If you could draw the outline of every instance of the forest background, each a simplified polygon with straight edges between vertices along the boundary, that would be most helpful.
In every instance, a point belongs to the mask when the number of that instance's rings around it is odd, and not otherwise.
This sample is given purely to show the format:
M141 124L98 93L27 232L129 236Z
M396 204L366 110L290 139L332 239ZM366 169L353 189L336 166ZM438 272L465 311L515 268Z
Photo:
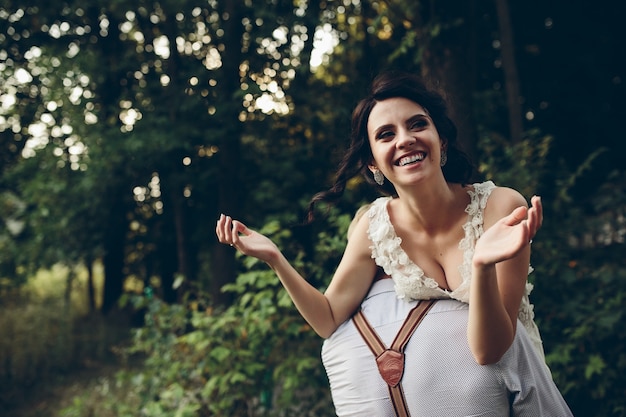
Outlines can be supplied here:
M476 177L519 189L525 196L542 195L546 220L533 245L532 300L554 378L576 416L626 416L626 363L624 238L626 225L625 119L625 2L568 0L378 0L304 0L22 1L0 0L0 415L13 415L34 390L57 385L59 375L67 376L99 363L115 363L114 372L83 386L59 410L32 403L36 415L85 416L323 416L332 414L328 385L319 356L321 340L305 325L271 271L255 260L237 257L231 247L217 244L213 229L219 213L228 213L271 236L309 281L323 290L344 248L346 227L358 206L377 197L361 179L353 179L345 197L309 227L300 225L309 197L328 186L348 139L350 112L374 75L388 68L416 71L448 94L464 150L476 160Z

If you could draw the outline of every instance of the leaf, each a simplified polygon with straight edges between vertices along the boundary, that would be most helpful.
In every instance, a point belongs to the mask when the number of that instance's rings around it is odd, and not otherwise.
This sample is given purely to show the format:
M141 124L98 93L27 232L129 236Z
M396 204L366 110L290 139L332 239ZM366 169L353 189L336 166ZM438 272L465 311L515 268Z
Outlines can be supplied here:
M601 375L603 370L606 368L606 364L602 358L599 354L594 354L589 357L588 362L585 368L585 377L588 381L592 376L597 375Z
M222 362L226 360L230 355L231 357L231 350L227 348L222 346L218 346L211 350L211 351L209 355L213 358L217 360L218 362Z

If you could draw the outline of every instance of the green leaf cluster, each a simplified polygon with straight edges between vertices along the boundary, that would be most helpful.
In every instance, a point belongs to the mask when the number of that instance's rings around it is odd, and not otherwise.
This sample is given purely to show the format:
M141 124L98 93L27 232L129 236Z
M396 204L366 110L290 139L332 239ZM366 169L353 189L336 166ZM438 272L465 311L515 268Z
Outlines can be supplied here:
M140 416L211 416L234 415L273 416L310 416L329 415L333 412L326 376L320 361L321 340L302 319L276 276L265 264L250 258L241 258L242 270L235 283L227 285L223 290L234 294L235 302L226 308L213 309L207 296L200 291L189 292L186 303L168 305L149 293L128 298L135 308L145 310L145 324L134 331L132 343L124 352L127 362L140 361L140 368L120 372L115 383L118 388L115 395L98 399L99 406L118 416L130 416L129 410L140 410ZM352 216L339 213L335 208L328 217L329 228L319 235L318 254L308 260L303 250L296 250L295 266L311 273L313 281L328 283L327 269L318 265L336 263L345 245L345 232ZM277 221L270 221L261 230L281 245L292 240L292 232ZM94 398L78 400L64 411L65 416L84 416L93 405Z
M534 270L529 279L535 285L530 299L535 305L535 317L543 338L547 362L558 386L576 415L602 416L623 416L625 411L626 357L624 350L626 336L622 330L626 325L626 316L623 309L626 291L626 265L623 261L624 239L625 176L616 172L612 173L601 186L589 189L585 196L574 193L604 149L589 154L583 162L572 170L561 160L549 157L553 151L552 138L532 131L524 141L512 146L502 146L496 138L485 137L480 147L485 153L481 170L486 177L496 179L500 185L511 186L523 192L528 197L536 193L541 195L544 208L544 223L532 245L532 263Z
M137 336L131 358L142 358L146 367L101 388L103 404L92 414L135 415L205 414L225 410L278 410L284 403L310 405L299 396L323 390L321 405L328 399L318 358L319 341L308 331L275 278L262 263L247 258L232 262L231 252L214 242L213 220L224 211L271 235L314 286L323 289L338 261L350 215L362 201L373 198L357 180L336 211L310 228L285 227L298 221L306 199L327 185L349 135L350 112L374 73L390 67L420 72L449 92L461 142L476 154L481 176L520 190L525 196L542 195L547 219L533 247L533 300L554 374L578 416L624 414L622 313L624 222L623 123L624 103L623 65L620 61L624 2L600 2L591 12L568 2L510 2L521 96L508 98L519 104L526 135L521 141L508 139L506 76L501 60L505 48L494 2L357 1L211 0L140 2L91 0L56 2L37 0L26 5L8 0L0 6L0 287L23 284L32 271L59 263L73 265L103 259L107 307L115 304L127 280L153 285L153 293L170 302L184 301L178 308L144 296L147 324ZM311 66L317 36L324 33L337 42L332 52L325 51L318 67ZM199 289L187 294L173 294L171 282L182 276ZM289 112L253 108L258 99L274 97ZM43 124L49 142L32 145L38 138L29 128ZM115 401L105 395L116 389L127 401ZM154 47L166 38L171 42L167 53ZM32 80L24 82L17 75L27 73Z

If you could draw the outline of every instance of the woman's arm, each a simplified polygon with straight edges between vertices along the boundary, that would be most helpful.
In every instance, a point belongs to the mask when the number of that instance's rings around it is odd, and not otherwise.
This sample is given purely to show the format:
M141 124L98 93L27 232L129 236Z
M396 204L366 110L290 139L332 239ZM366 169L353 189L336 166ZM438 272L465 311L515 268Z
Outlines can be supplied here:
M511 345L515 336L519 306L525 290L530 260L530 241L536 233L542 222L542 209L539 197L532 197L532 207L528 210L526 201L517 191L506 188L497 188L492 192L485 210L484 233L477 241L472 265L472 279L470 291L468 330L468 341L474 357L479 364L488 364L498 362Z
M335 331L337 327L351 316L358 307L368 291L376 271L376 267L369 254L369 241L366 234L368 219L361 219L355 227L353 234L355 238L350 239L340 263L327 290L324 294L311 285L294 269L274 243L265 236L248 228L242 223L222 214L217 222L216 231L219 242L231 245L244 254L255 257L265 262L274 270L302 316L321 337L327 338Z

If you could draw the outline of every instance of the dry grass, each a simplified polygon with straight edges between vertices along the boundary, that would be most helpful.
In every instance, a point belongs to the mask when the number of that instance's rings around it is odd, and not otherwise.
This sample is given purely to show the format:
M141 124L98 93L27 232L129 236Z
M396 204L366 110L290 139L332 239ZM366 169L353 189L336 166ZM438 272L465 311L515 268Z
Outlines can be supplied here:
M75 396L96 386L100 378L112 376L121 365L110 349L123 341L128 333L129 326L125 316L103 317L99 312L90 312L87 296L86 275L85 270L78 270L72 284L70 302L65 301L66 286L69 269L60 266L48 271L42 271L32 278L25 287L0 294L0 415L14 417L57 416L60 410L70 405ZM99 294L102 280L100 272L96 268L96 289Z

